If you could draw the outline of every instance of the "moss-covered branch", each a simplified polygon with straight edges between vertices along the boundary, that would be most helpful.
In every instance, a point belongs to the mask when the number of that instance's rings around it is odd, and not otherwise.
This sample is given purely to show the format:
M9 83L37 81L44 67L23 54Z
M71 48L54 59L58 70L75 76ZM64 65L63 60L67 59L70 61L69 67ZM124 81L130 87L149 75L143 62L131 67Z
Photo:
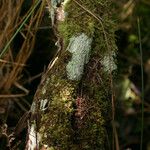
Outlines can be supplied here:
M106 122L109 120L111 100L110 74L116 67L114 60L116 49L114 36L115 26L111 17L111 0L82 0L78 1L74 0L70 1L64 3L65 19L63 22L57 22L57 27L60 37L63 38L64 44L62 45L64 50L52 68L48 71L44 80L40 86L36 96L38 99L38 108L40 108L41 101L46 100L48 108L39 111L41 117L39 123L39 127L38 131L41 138L40 143L41 146L46 145L51 149L58 150L74 150L85 149L89 150L96 149L107 149L106 137Z

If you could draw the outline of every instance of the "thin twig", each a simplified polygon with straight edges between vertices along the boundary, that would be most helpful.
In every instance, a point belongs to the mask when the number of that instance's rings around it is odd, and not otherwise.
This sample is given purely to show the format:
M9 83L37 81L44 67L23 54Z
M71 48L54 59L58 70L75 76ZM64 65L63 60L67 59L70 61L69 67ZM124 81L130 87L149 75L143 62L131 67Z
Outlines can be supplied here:
M16 62L11 62L6 60L0 59L0 63L4 63L11 64L24 67L25 66L27 65L24 64L20 64Z
M0 98L16 98L26 96L26 94L2 94L1 96L0 94Z

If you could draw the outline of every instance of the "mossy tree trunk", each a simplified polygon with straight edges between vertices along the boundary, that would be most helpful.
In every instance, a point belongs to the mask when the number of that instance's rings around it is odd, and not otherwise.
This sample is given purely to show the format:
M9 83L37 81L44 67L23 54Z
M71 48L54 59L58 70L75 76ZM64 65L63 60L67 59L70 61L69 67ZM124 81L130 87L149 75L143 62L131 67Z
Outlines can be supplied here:
M116 52L116 48L114 36L115 26L111 17L111 10L112 8L110 0L79 0L81 1L73 0L69 0L61 5L54 7L58 19L61 18L61 21L55 22L55 30L57 30L58 39L63 39L58 43L61 50L58 55L48 68L47 72L43 77L42 81L37 91L31 110L33 114L32 122L30 126L30 133L36 137L35 143L40 147L47 145L49 149L60 150L77 150L81 149L94 150L99 150L108 149L106 139L107 135L106 128L107 124L111 119L112 75L113 72L116 68L114 57ZM62 13L64 8L65 19Z

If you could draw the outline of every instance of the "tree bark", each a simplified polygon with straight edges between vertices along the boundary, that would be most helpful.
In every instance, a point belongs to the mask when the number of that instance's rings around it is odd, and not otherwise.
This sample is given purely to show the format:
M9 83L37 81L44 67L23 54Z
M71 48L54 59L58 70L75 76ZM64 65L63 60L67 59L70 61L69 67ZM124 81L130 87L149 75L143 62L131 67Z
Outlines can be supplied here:
M30 124L29 138L28 142L27 149L31 149L31 141L34 143L33 150L36 146L40 149L47 147L52 150L77 150L81 149L94 150L99 150L108 149L108 144L106 127L110 127L111 115L112 92L113 86L112 88L113 73L116 68L115 60L116 50L115 39L114 37L115 25L112 19L112 8L110 0L69 0L60 5L54 5L54 0L51 6L55 12L51 12L51 16L53 20L53 26L57 32L58 40L58 47L60 51L48 68L47 72L43 77L35 96L33 104L31 109L32 113L32 120ZM34 140L30 136L32 133ZM56 18L52 15L57 14Z

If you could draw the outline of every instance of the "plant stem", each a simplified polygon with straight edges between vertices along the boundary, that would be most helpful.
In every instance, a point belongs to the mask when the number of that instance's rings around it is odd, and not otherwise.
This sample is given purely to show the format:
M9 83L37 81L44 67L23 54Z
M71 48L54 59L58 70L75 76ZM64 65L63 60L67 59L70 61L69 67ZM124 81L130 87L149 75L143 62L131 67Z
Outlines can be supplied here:
M141 82L142 86L141 97L142 103L141 110L142 108L141 119L141 137L140 150L144 149L143 148L143 137L144 123L144 76L143 71L144 73L143 69L144 71L143 66L143 52L142 47L141 36L140 21L138 17L137 22L138 26L138 30L139 44L140 51L141 61L141 80L142 78Z

